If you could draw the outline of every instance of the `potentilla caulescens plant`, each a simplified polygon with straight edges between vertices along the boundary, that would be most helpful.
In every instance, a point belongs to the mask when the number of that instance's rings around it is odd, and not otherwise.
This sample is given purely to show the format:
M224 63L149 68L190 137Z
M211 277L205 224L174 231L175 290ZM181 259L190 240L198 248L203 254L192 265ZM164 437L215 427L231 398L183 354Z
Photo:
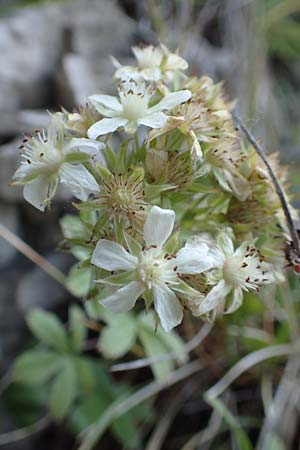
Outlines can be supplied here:
M196 317L213 319L218 315L232 313L242 304L245 292L259 291L284 280L284 242L288 235L283 223L281 206L269 176L252 147L245 144L235 129L231 114L232 104L226 100L222 84L216 84L208 77L187 77L188 64L183 58L161 45L132 48L138 65L123 66L115 60L116 96L95 93L88 98L85 106L70 114L65 110L50 117L49 127L23 140L21 164L14 176L15 182L24 185L24 198L43 212L54 197L58 182L62 182L76 198L75 206L82 224L89 232L71 239L67 232L65 242L84 268L92 273L90 284L85 290L87 298L95 300L117 314L136 308L153 309L158 323L167 332L182 322L185 308Z

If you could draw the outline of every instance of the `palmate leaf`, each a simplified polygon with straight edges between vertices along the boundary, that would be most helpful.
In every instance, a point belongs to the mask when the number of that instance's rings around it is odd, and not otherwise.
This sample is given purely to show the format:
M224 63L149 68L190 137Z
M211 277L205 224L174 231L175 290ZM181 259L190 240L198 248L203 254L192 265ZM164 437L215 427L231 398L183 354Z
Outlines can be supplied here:
M130 313L121 314L105 313L104 317L109 322L102 332L99 341L99 347L105 357L114 359L122 356L129 352L134 344L136 337L137 327L134 316Z
M68 239L80 239L87 240L90 238L90 234L85 225L80 218L69 214L67 214L60 220L60 224L64 237Z
M52 313L44 311L40 309L34 309L27 317L27 322L28 326L33 334L42 342L55 349L61 352L67 352L69 349L69 344L66 333L62 324L56 316Z
M144 349L145 353L149 358L174 352L178 353L178 357L152 364L151 368L156 379L163 379L174 369L176 360L180 364L181 364L187 361L188 357L183 351L183 342L174 330L166 334L160 327L156 331L154 315L150 313L146 314L142 313L139 317L138 335Z
M69 420L70 425L72 430L77 434L85 432L88 427L100 418L104 414L113 402L130 395L130 391L126 386L119 384L115 384L99 363L94 360L86 358L86 362L94 376L94 389L92 394L82 396L72 410ZM111 431L124 448L129 449L136 449L141 448L141 441L139 435L138 423L142 421L149 422L153 419L153 414L151 409L145 405L140 405L131 411L113 421L110 426Z
M23 353L16 359L13 373L13 377L14 381L26 384L41 384L49 380L54 373L58 370L61 363L61 359L59 355L53 351L37 350L32 350Z
M50 409L50 413L54 419L62 419L66 415L73 403L77 394L78 390L77 378L76 373L76 368L72 357L64 359L62 369L58 375L53 383L50 393L50 399L49 403Z
M149 327L145 327L139 330L139 336L147 357L153 357L165 354L169 351L167 349L159 337L155 335ZM172 370L174 365L171 360L167 360L151 364L151 368L156 379L162 379L166 377Z
M85 324L86 319L82 309L74 305L69 308L69 323L70 339L72 348L75 352L79 352L86 338L87 334L87 330Z
M76 263L70 270L67 279L67 286L71 293L75 296L79 298L83 298L88 295L89 291L91 287L93 269L89 267L85 267L80 263Z

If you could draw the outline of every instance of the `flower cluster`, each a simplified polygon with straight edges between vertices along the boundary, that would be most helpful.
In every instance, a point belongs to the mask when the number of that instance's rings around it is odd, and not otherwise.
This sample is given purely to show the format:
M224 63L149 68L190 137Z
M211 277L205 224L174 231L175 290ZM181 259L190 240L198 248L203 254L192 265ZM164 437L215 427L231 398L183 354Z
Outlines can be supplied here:
M43 212L49 205L59 182L65 185L78 201L74 204L87 234L67 241L74 254L79 254L82 267L91 269L93 276L89 297L97 299L106 307L117 313L124 312L144 304L146 308L154 308L158 322L166 332L181 323L184 309L189 309L194 316L212 319L218 315L233 312L242 305L245 292L259 292L262 287L284 280L284 245L288 236L280 202L268 173L253 148L243 141L235 127L231 113L233 103L226 100L222 83L216 84L206 76L188 78L185 72L189 65L184 59L161 44L157 48L150 45L131 49L137 61L137 66L123 66L114 59L117 96L96 94L89 97L85 106L72 113L64 110L51 116L48 129L37 132L23 141L21 163L14 176L15 183L24 185L24 198ZM281 169L276 156L271 156L272 163L282 185L286 189L286 172Z

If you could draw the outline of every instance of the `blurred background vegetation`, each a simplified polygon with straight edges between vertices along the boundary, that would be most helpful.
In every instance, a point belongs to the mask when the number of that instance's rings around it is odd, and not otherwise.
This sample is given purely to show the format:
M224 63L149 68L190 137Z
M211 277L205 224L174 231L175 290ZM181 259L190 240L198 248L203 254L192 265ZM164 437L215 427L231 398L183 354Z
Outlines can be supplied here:
M300 450L299 404L300 359L298 346L300 334L300 301L299 280L292 276L286 284L263 301L254 295L249 295L242 308L212 327L187 319L177 335L156 333L144 317L132 313L117 319L89 305L89 320L76 305L69 308L70 303L79 304L89 273L70 273L67 292L52 282L22 256L9 252L3 239L0 243L0 270L2 367L0 415L1 419L0 448L13 449L97 449L196 450ZM130 45L142 42L156 43L160 40L172 49L178 48L189 62L191 73L210 76L216 81L223 80L229 97L235 98L239 112L269 152L280 150L281 160L290 166L290 182L295 206L300 207L300 1L296 0L123 0L114 3L107 0L25 0L0 0L0 47L2 62L0 70L0 166L0 201L1 221L66 273L72 262L62 253L52 252L62 237L58 222L66 211L62 194L53 210L42 218L22 202L21 196L11 194L7 187L17 159L16 145L21 134L44 123L43 109L72 108L96 88L105 90L113 72L106 55L113 54L121 60L128 61ZM158 356L167 352L175 352L175 357L161 362L155 360L138 369L113 372L112 367L119 360ZM73 240L84 231L72 218L61 222ZM196 344L189 345L196 335ZM35 307L48 309L44 313Z

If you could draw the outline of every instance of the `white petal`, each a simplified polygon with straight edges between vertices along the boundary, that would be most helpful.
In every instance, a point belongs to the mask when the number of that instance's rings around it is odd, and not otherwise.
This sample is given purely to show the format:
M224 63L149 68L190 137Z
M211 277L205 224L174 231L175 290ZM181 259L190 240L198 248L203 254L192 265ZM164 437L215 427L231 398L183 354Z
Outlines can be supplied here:
M115 117L113 118L109 118L103 119L97 122L89 128L87 133L89 138L94 139L96 139L98 136L107 134L116 130L120 127L126 125L128 121L127 119L120 117Z
M41 211L44 211L46 206L46 201L48 198L50 186L50 180L46 175L42 175L35 179L31 182L26 184L24 187L23 193L25 200L35 207Z
M122 106L117 97L108 95L93 95L88 97L89 100L96 109L102 114L106 115L105 110L106 110L108 114L110 112L114 113L123 111L122 110ZM103 105L105 109L101 108Z
M188 68L188 64L186 60L176 54L172 53L170 53L167 58L167 60L166 64L167 70L185 70Z
M144 225L144 239L147 246L155 245L159 248L161 248L169 237L172 232L174 224L175 218L175 214L173 210L163 209L157 206L153 206L150 211L149 215L148 215Z
M161 76L161 72L159 68L146 68L141 71L141 73L142 77L147 81L157 81L159 80Z
M155 309L158 315L163 329L168 332L177 325L181 323L183 316L182 307L174 292L164 285L165 286L157 286L153 288L154 302Z
M21 164L15 172L13 176L13 179L21 180L29 176L33 175L36 170L37 169L32 167L33 165L26 162L22 162Z
M173 92L166 94L166 95L160 102L148 110L151 112L156 112L165 110L169 110L190 99L191 97L191 92L188 90L180 90L182 91Z
M95 179L85 167L81 164L76 164L64 163L61 167L59 171L59 177L61 182L65 184L75 197L83 201L86 201L91 193L99 193L99 186Z
M97 141L93 139L81 138L72 138L66 146L64 146L64 153L66 154L75 150L76 149L78 149L82 152L87 153L93 155L100 150L106 149L105 148L105 146L103 142Z
M233 291L232 301L230 305L225 312L225 314L233 313L235 311L240 307L243 301L243 292L241 288L235 288Z
M130 254L125 250L123 246L113 241L102 239L97 244L92 256L91 262L97 266L104 269L109 271L122 270L127 270L131 271L135 269L138 262L138 258Z
M210 248L204 243L195 244L193 248L189 243L183 248L179 250L176 256L176 263L178 272L184 274L197 274L210 269L213 267L214 260L208 253Z
M225 230L223 230L219 232L217 236L217 243L219 247L221 250L225 255L230 256L234 254L234 247L232 238L229 235Z
M225 255L219 249L215 247L211 247L208 254L209 254L209 257L212 258L213 262L212 263L214 268L222 268L225 261Z
M205 314L214 309L220 304L223 302L226 296L230 290L230 287L226 284L224 280L220 280L217 285L213 287L199 307L200 314Z
M130 283L126 286L119 289L113 294L99 302L108 309L116 313L120 313L129 311L134 307L137 300L144 291L144 286L140 283L135 281Z
M167 121L167 117L164 113L160 112L156 112L138 120L138 124L140 125L144 125L155 129L164 127Z

